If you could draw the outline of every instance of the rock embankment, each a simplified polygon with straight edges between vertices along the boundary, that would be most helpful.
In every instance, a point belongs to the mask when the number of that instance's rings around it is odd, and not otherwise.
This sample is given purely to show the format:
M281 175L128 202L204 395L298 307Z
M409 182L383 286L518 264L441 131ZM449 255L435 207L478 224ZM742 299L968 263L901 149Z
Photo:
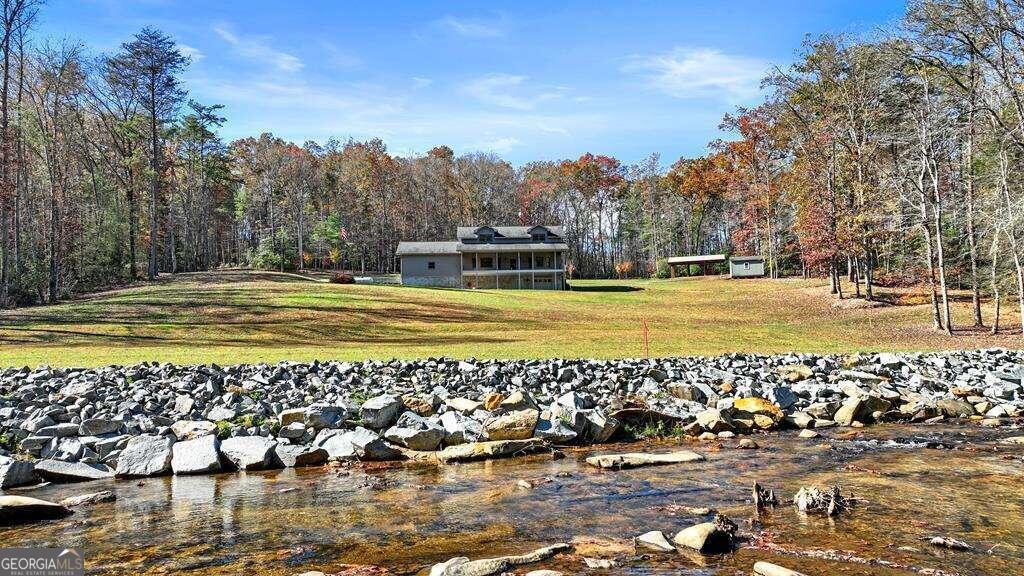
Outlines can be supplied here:
M401 361L282 363L276 365L196 366L153 364L91 369L11 368L0 371L0 489L34 482L202 473L322 464L329 460L392 460L432 453L441 461L497 457L541 450L550 445L598 444L652 426L653 432L724 437L783 427L804 429L860 425L889 420L925 421L942 418L974 418L991 425L1024 414L1024 352L987 350L914 354L864 354L847 356L729 354L721 357L614 360L463 361L444 359Z

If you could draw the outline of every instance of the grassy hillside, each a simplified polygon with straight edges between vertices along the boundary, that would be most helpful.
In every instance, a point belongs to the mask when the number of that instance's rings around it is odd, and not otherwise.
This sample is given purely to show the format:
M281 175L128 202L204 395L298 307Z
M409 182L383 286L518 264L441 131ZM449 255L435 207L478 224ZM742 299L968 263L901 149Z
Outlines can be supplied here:
M468 291L386 286L332 285L286 274L223 272L181 275L153 284L113 291L61 305L0 312L0 365L82 365L123 364L149 360L191 363L294 360L447 356L464 357L624 357L644 355L642 323L648 321L651 356L725 353L731 351L785 352L790 351L839 352L882 349L938 349L999 346L1020 347L1021 336L992 337L982 333L963 333L951 338L930 330L926 306L888 306L877 308L834 308L822 281L695 279L652 281L585 281L569 292L519 291ZM955 313L965 319L966 305L959 303Z

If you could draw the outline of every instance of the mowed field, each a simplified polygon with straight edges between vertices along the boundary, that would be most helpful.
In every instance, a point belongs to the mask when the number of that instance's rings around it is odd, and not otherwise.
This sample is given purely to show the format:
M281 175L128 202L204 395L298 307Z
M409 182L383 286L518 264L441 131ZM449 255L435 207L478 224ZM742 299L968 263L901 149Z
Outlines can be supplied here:
M618 281L578 281L570 292L427 289L386 285L334 285L293 275L256 272L216 272L166 277L156 283L102 293L63 304L0 312L0 365L82 366L157 361L224 364L260 361L448 356L461 358L636 357L645 355L643 324L648 323L650 356L707 355L738 351L748 352L910 350L1022 346L1020 333L994 337L978 330L959 333L952 337L931 330L927 305L835 308L822 280L731 280L720 278ZM956 303L955 315L968 318L966 302ZM1016 308L1004 307L1005 321L1015 322Z

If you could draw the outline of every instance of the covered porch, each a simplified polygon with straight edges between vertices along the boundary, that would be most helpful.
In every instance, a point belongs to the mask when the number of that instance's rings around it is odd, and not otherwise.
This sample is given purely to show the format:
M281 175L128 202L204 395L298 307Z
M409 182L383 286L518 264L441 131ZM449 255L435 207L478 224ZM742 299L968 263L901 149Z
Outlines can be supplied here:
M713 274L713 269L716 264L726 262L726 256L723 254L715 254L713 255L697 255L670 257L666 259L670 272L670 276L674 278L679 275L679 269L686 270L683 275L690 276L690 266L696 266L699 271L699 275L708 275Z
M556 250L502 250L490 245L487 250L463 252L461 256L461 272L463 288L509 289L540 289L559 290L565 288L564 269L565 264L563 252Z

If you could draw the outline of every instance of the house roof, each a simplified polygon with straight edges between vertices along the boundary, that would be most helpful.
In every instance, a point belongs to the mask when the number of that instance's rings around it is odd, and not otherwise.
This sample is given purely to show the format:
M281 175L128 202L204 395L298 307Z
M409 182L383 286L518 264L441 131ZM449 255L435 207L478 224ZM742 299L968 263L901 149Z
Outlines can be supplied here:
M692 264L716 262L724 262L726 259L725 255L719 254L714 254L710 255L698 255L684 256L670 257L665 260L669 264Z
M552 251L568 251L568 246L564 243L518 243L484 244L477 243L471 244L466 244L460 243L457 249L461 252L479 252L483 253L496 252L529 252Z
M760 256L733 256L729 259L734 262L764 262L764 257Z
M431 241L427 242L400 242L396 252L398 256L407 255L424 255L447 254L457 254L460 243L456 241Z
M556 236L562 237L564 233L563 226L536 225L534 226L479 226L457 227L457 238L461 239L471 239L476 237L476 232L482 228L489 228L495 231L496 235L507 238L516 238L529 239L531 236L531 230L540 227L545 228L552 234Z
M468 244L452 241L439 241L435 242L400 242L396 252L398 256L411 255L430 255L457 254L463 252L485 252L489 253L506 252L566 251L569 247L563 243L516 243L494 244Z

